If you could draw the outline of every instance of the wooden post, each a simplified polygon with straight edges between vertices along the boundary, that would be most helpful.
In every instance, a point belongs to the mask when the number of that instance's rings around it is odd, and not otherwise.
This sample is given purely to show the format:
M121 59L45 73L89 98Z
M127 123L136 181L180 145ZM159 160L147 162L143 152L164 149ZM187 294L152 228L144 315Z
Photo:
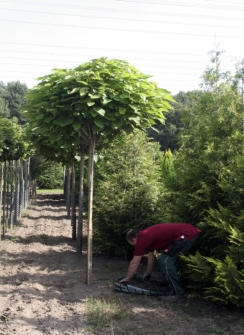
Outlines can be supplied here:
M64 166L63 169L63 194L65 201L67 201L67 197L66 199L67 193L67 166Z
M23 191L23 208L24 210L27 206L27 160L25 161L23 161L23 180L24 184Z
M71 215L70 215L71 199L71 191L70 193L71 179L70 166L68 166L67 169L67 192L66 196L67 196L66 201L67 215L69 219Z
M11 161L10 164L10 185L11 189L10 202L10 229L13 229L13 225L14 217L13 219L14 209L14 170L13 161Z
M26 196L27 204L29 203L30 187L30 157L28 157L27 164L27 192Z
M15 196L14 213L14 224L17 224L17 222L19 215L19 183L19 162L17 159L15 162Z
M20 218L23 210L23 185L24 187L23 182L23 161L21 160L19 160L20 164L20 171L19 169L20 175L20 180L19 178L20 184L20 191L19 204L19 208L20 208L19 212Z
M5 218L6 226L6 232L9 228L9 224L10 210L10 161L7 161L6 170L6 220Z
M89 151L89 159L88 180L88 230L87 251L87 271L86 275L87 275L86 279L86 283L89 285L91 283L92 267L92 215L93 195L93 185L94 165L94 158L95 146L95 142L94 138L91 138L90 142Z
M72 239L75 240L76 240L76 212L75 195L75 158L73 158L72 161L72 182L71 199L71 217L72 235Z
M80 152L80 176L79 195L79 208L78 225L78 229L77 248L77 252L82 254L82 249L83 229L83 206L84 186L84 149L83 145L81 145Z

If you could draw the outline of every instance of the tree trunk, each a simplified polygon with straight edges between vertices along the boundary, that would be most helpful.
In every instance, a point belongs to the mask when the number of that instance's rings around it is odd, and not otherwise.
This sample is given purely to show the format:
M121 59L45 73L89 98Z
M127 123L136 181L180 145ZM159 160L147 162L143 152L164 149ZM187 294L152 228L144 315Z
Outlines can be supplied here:
M67 198L66 199L67 192L67 166L64 166L63 169L64 176L63 179L63 195L66 202Z
M93 195L93 185L94 165L94 161L95 143L95 139L91 138L89 149L89 159L88 180L88 230L87 251L87 271L86 275L87 275L86 279L86 283L89 285L91 283L92 265L92 215Z
M30 188L30 157L28 157L27 166L27 206L29 202Z
M78 231L77 248L77 252L82 254L82 250L83 230L83 206L84 186L84 148L81 144L80 155L80 176L79 195L79 208L78 227Z
M20 171L19 169L20 176L20 180L19 195L20 193L19 200L19 217L21 217L23 209L23 192L24 194L23 189L24 184L23 181L23 162L20 158L19 162L20 164Z
M10 213L10 161L8 161L7 163L7 167L6 174L7 172L6 181L6 231L8 230L10 225L9 221Z
M19 208L19 161L15 161L15 196L14 213L14 224L17 224Z
M70 212L71 202L71 190L70 192L71 186L70 188L71 184L71 175L70 166L68 166L67 169L67 186L66 201L67 215L69 219L71 216L70 214L71 210Z
M13 222L14 216L13 218L14 212L14 165L13 167L14 162L12 160L10 163L10 185L11 189L10 204L10 229L13 229Z
M75 195L75 160L73 157L72 162L72 182L71 199L71 217L72 235L72 239L75 240L76 240L76 212Z

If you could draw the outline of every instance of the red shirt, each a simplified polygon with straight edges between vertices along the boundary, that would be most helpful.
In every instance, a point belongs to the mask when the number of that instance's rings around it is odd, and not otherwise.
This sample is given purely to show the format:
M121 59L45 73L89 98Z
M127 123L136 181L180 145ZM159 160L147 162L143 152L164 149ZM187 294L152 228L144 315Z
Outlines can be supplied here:
M178 239L183 235L186 240L190 240L196 236L202 231L195 227L190 224L184 223L163 223L161 224L154 225L138 232L136 243L135 245L134 256L139 256L144 255L147 251L161 250L166 248L174 241Z

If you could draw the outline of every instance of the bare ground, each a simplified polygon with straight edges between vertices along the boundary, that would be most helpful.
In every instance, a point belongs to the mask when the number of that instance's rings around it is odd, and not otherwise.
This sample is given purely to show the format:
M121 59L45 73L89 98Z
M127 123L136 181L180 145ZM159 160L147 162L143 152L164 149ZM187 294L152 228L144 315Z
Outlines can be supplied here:
M90 335L94 334L139 335L159 334L178 335L196 335L201 334L236 335L244 334L244 328L243 311L214 305L189 296L182 300L171 300L167 298L160 298L131 295L113 292L113 280L127 271L127 261L102 257L93 257L93 280L90 286L85 285L85 267L86 257L78 255L75 250L75 242L71 241L71 230L70 223L67 219L64 204L59 194L39 194L24 214L18 226L6 235L6 239L0 242L0 335L38 335L42 334L55 335ZM116 303L120 309L119 313L109 316L109 310L104 317L108 319L103 323L98 316L89 312L87 304L92 298L100 302Z

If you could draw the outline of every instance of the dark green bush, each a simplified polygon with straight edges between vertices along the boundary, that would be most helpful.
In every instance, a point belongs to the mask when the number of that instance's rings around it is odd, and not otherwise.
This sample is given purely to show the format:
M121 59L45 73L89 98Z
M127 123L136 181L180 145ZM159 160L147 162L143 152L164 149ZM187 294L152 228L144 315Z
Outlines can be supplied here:
M160 152L158 143L150 142L143 132L138 132L131 135L124 135L118 138L112 143L108 149L102 150L97 164L96 171L97 178L95 186L94 203L94 213L95 239L101 250L106 253L112 255L125 255L129 249L125 240L126 233L129 229L134 228L141 229L156 223L159 223L161 215L161 210L158 206L158 199L161 191L160 168Z
M243 126L244 114L240 96L229 80L225 82L215 82L210 70L207 75L214 81L209 81L209 87L200 97L195 106L194 114L191 110L185 116L187 126L182 133L181 141L181 147L172 161L173 173L164 174L164 191L162 195L162 203L166 209L165 218L174 218L196 224L204 233L198 251L195 255L183 257L185 277L188 279L189 287L193 288L206 298L224 304L231 304L244 307L244 209L244 143ZM218 80L223 78L216 72L212 72Z

